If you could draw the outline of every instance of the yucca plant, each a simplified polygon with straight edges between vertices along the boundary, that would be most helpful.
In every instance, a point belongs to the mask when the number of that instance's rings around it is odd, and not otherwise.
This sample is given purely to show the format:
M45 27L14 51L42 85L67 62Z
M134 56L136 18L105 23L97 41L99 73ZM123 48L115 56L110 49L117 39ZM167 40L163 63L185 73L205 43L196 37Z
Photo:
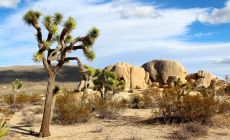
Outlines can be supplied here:
M82 50L86 58L91 61L95 59L95 54L93 50L93 45L96 39L99 35L99 30L94 27L90 30L86 36L73 38L71 34L77 26L76 22L74 18L70 17L64 22L62 23L63 17L61 13L55 13L54 15L50 15L44 16L39 11L28 10L23 17L24 22L29 26L32 26L36 31L36 37L38 45L38 51L34 54L33 59L36 62L42 62L45 69L48 75L48 80L46 96L43 116L41 128L39 135L41 137L45 137L50 136L49 126L51 118L52 111L51 107L54 103L54 98L55 80L57 73L61 70L62 66L72 60L77 61L81 74L85 73L85 72L79 58L77 56L69 57L71 52L79 50ZM43 20L42 23L44 27L48 32L47 36L45 39L41 29L39 19L43 16ZM58 27L62 27L60 34L58 31Z
M4 121L2 120L0 120L0 138L2 138L8 134L8 130L7 126L6 126Z
M23 87L23 81L19 79L16 79L16 80L12 82L12 87L14 95L13 100L14 105L16 102L16 95L19 90Z
M93 81L94 85L95 85L95 89L99 91L100 93L101 91L101 98L105 100L107 95L109 91L115 92L120 91L125 89L125 85L124 80L121 80L117 79L117 77L115 73L110 71L104 70L103 71L97 70L95 73L95 77Z

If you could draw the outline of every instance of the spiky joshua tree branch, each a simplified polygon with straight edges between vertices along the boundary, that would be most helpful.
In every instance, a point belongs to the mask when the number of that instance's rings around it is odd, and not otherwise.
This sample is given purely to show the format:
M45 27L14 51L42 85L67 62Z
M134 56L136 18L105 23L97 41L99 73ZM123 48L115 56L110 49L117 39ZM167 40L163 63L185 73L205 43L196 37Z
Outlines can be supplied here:
M93 45L96 39L99 35L99 30L95 27L90 30L86 36L73 38L71 34L76 27L77 26L76 22L74 18L70 17L62 24L63 17L61 13L56 13L52 15L43 16L43 20L42 23L48 32L48 36L44 39L41 28L39 24L39 20L42 16L41 12L31 10L27 11L23 17L23 19L27 25L34 27L36 30L36 37L38 44L38 51L34 54L33 59L36 62L42 62L49 77L48 82L47 91L44 110L42 123L41 128L39 135L43 137L50 136L49 127L49 122L51 115L51 107L52 105L54 84L56 75L60 70L64 64L72 60L76 60L79 64L80 59L76 56L72 57L68 57L68 54L74 51L78 50L82 50L86 58L91 61L95 58L95 54L93 50ZM59 34L58 28L61 25L63 28ZM54 47L54 43L58 44Z

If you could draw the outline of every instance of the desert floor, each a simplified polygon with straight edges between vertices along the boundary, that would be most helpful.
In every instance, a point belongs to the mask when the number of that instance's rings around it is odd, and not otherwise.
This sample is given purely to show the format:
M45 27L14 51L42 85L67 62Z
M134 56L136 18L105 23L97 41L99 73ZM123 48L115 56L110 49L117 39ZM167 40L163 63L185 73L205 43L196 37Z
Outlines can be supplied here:
M152 117L152 109L126 109L118 119L113 120L109 120L101 119L93 117L87 122L74 125L62 125L52 124L50 129L51 131L51 136L47 138L39 138L33 135L38 132L40 128L41 118L42 117L41 113L35 114L33 110L38 108L43 109L42 105L26 105L25 107L11 116L8 122L10 129L9 135L2 140L30 140L36 139L59 140L145 140L166 139L170 139L170 135L181 126L177 124L167 125L157 124L153 124L145 123L148 119ZM209 140L226 140L230 139L230 128L216 127L208 127L208 135L192 139ZM22 89L27 93L35 93L44 94L46 89L46 82L26 82L23 84L27 85ZM11 84L0 84L1 90L1 95L8 94L12 92ZM76 88L77 83L73 82L68 83L57 83L68 89L72 89ZM27 125L33 122L33 125Z
M113 140L145 140L166 139L170 139L169 135L179 127L179 125L156 125L144 123L146 119L147 120L152 116L151 109L126 109L122 114L121 118L114 120L107 120L95 118L90 119L88 122L80 124L63 126L64 125L59 125L51 124L51 130L52 136L43 139L51 140ZM31 136L32 132L39 132L41 118L41 114L35 115L33 114L32 110L42 106L27 106L20 111L14 114L9 121L10 131L9 135L3 140L25 140L42 139L32 135ZM209 135L193 139L220 140L225 140L229 139L230 135L230 129L226 128L214 127L216 128L208 128L208 134ZM25 123L30 121L34 121L34 126L29 126Z

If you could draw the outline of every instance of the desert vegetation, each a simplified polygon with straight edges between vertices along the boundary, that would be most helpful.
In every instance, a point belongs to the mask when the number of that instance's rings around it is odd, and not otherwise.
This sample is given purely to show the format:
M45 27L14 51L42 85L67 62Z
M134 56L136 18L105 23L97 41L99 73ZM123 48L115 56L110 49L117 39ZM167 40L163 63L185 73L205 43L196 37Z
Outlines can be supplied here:
M32 26L36 29L37 33L36 35L39 49L37 53L35 53L33 58L35 62L42 62L46 71L48 75L48 81L46 98L45 103L41 129L39 136L44 137L50 136L49 126L51 118L52 110L52 105L55 101L53 90L55 89L55 79L56 75L60 70L64 64L72 60L77 61L79 70L86 79L88 75L88 70L83 67L79 58L77 57L67 57L67 53L71 51L78 50L83 50L84 54L89 60L93 60L95 58L95 54L93 50L92 51L92 46L99 34L99 30L96 28L92 28L89 32L85 37L80 37L72 38L71 33L76 27L76 21L70 16L67 21L63 23L63 28L59 36L58 33L58 27L62 22L63 15L59 13L56 13L52 16L49 15L45 16L42 23L48 32L47 39L43 40L41 28L39 25L39 20L42 14L37 11L29 10L23 17L23 19L28 26ZM58 42L58 46L54 49L51 47L54 42ZM52 61L59 61L53 68ZM80 46L75 44L80 43Z
M98 39L100 32L98 28L93 27L82 36L72 37L77 34L73 31L78 27L77 23L73 17L64 18L62 14L58 12L48 15L35 10L29 10L21 16L24 24L32 28L35 33L36 40L32 43L37 45L37 50L32 56L33 62L38 64L38 66L0 68L0 139L6 140L11 139L49 139L53 140L60 139L80 139L131 140L174 139L178 140L201 139L229 139L230 135L230 79L228 75L219 77L207 71L203 70L188 74L186 69L180 62L173 60L152 60L140 66L135 66L125 62L120 62L101 68L93 67L93 64L85 65L85 61L93 62L97 56L94 50L94 45ZM86 27L91 26L89 21ZM133 9L139 11L137 7ZM85 20L81 16L79 19Z

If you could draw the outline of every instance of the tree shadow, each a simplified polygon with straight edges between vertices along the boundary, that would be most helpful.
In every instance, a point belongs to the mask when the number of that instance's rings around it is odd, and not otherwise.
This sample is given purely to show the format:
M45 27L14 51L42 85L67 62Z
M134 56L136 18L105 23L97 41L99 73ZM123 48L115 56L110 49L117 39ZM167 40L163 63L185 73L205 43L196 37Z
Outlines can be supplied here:
M32 136L37 137L39 136L39 133L36 132L31 129L31 130L26 129L23 127L28 127L28 128L32 126L26 125L18 125L16 126L11 126L10 129L11 132L18 133L24 135Z

